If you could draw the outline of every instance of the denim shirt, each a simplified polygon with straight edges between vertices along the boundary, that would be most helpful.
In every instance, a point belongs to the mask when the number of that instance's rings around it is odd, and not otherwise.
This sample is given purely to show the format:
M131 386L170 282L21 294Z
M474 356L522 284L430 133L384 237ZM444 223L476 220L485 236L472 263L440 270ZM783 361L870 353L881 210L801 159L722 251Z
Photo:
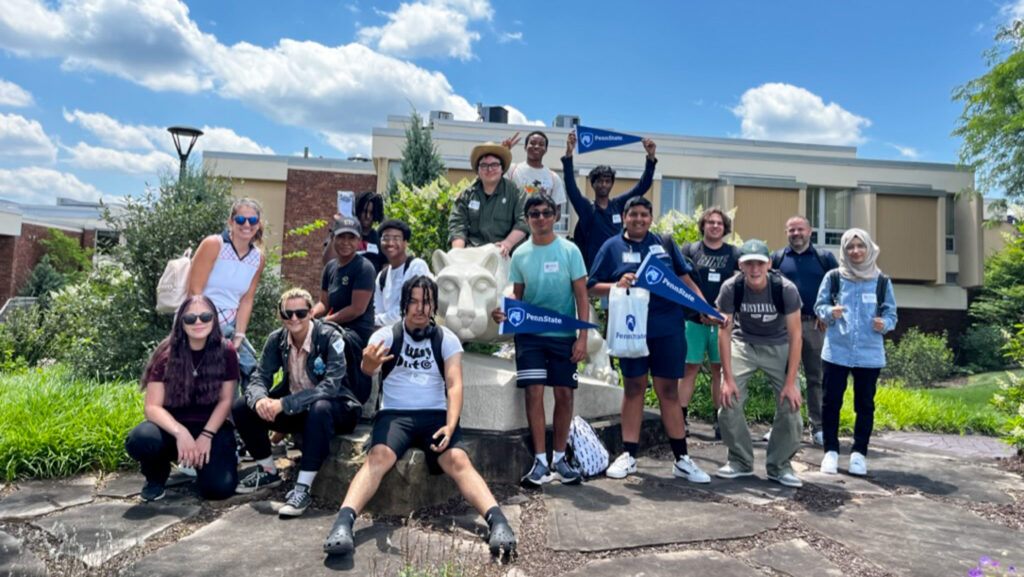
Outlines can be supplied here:
M827 325L821 358L831 363L848 367L869 368L880 368L886 365L883 334L895 328L897 321L897 308L895 304L892 281L888 285L882 308L883 330L880 334L872 326L877 310L875 301L878 279L856 282L841 277L837 301L846 308L839 319L833 318L829 279L826 275L820 285L814 307L815 314Z

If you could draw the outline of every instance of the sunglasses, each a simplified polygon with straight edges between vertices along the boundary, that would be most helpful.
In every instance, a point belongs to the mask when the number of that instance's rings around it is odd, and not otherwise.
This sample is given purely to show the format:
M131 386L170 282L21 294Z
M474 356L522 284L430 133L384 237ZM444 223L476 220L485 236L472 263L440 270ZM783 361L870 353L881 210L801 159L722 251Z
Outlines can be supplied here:
M539 211L530 211L527 216L534 219L541 218L550 218L554 216L555 212L551 210L543 210Z
M251 225L257 225L260 221L260 217L256 216L244 217L246 216L235 216L233 219L234 222L239 225L244 225L247 221Z
M198 322L205 323L211 322L214 318L214 314L210 312L205 312L198 314L184 314L181 318L183 323L187 325L192 325Z
M299 319L305 319L309 313L311 309L298 309L296 310L282 310L280 313L282 318L287 319L291 319L293 316Z

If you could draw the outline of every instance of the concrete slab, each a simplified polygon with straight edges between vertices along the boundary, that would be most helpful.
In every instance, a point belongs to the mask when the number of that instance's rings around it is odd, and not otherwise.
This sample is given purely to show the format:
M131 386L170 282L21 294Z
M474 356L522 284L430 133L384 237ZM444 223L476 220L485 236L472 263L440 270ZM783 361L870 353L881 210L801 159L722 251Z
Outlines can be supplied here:
M728 557L718 552L709 550L699 550L648 555L593 561L571 572L564 574L564 577L605 577L675 575L714 575L718 577L740 577L763 576L761 572L733 558Z
M19 484L17 491L11 493L0 502L0 519L21 519L39 516L70 507L91 502L94 498L93 493L96 481L94 477L87 476L60 480L32 481Z
M485 520L478 514L474 511L453 517L442 524L443 528L452 527L468 538L475 539L477 538L484 539L488 534L489 529ZM502 505L502 510L514 532L518 535L520 532L522 507L518 505Z
M555 550L595 551L750 536L777 527L780 523L771 517L727 504L702 502L688 498L678 487L655 480L626 481L603 478L578 486L547 485L543 490L548 513L548 546ZM609 523L609 512L613 509L629 513L615 516L615 523Z
M793 467L799 477L805 482L833 492L852 495L865 496L888 496L892 493L862 477L855 476L845 473L847 466L845 462L839 474L824 474L820 472L820 464L811 464L794 460Z
M466 540L452 534L436 533L371 522L364 518L357 520L355 527L356 551L352 557L324 556L322 544L335 519L336 511L310 510L300 518L279 520L270 502L254 502L231 511L187 537L148 556L123 573L128 577L195 577L211 575L290 575L319 576L336 575L339 570L361 575L394 575L408 563L424 566L446 559L459 559L465 562L489 563L489 554L482 540ZM238 548L243 543L246 554L232 555L211 555L215 551ZM194 562L201 556L203 563Z
M792 577L844 577L841 569L815 550L805 541L800 538L794 540L776 543L763 549L758 549L745 553L742 557L758 565L769 567L779 573Z
M5 532L0 531L0 575L12 577L46 577L48 573L44 563L23 545L22 541Z
M706 491L726 498L733 499L755 505L763 505L779 500L792 498L796 493L797 489L782 486L767 479L764 467L764 449L755 447L755 476L729 480L715 477L715 471L726 463L727 449L721 445L689 446L689 454L696 464L712 477L711 483L704 485L691 484L683 480L674 478L672 471L672 463L668 460L658 460L642 457L638 461L638 471L643 474L677 483L696 490Z
M197 514L201 508L190 501L173 499L167 502L163 501L135 505L123 502L106 502L87 505L65 511L34 521L33 524L61 541L60 552L81 560L91 567L98 567L107 560L143 542L148 538L179 522Z
M95 492L99 496L121 498L125 498L132 497L139 494L146 480L141 473L119 472L105 478L100 488Z
M970 512L918 496L897 496L866 500L845 505L826 514L808 512L800 514L801 521L830 538L836 540L886 571L899 576L964 575L976 566L978 558L984 555L995 557L1002 555L1009 565L1024 565L1024 533L988 521Z
M1012 457L1015 453L1014 449L997 438L978 435L964 435L932 433L915 431L888 431L872 437L872 446L929 453L977 462L990 462L994 459Z

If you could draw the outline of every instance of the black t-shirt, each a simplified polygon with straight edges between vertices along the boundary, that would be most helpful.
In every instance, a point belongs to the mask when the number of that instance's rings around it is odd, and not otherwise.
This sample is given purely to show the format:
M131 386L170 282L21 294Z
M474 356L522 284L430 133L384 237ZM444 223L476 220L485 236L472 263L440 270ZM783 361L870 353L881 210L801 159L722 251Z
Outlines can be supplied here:
M698 274L698 285L708 303L716 303L722 284L734 275L738 268L739 249L733 245L725 244L718 249L710 249L701 241L696 241L686 246L683 253L691 259Z
M352 291L357 290L368 291L371 296L364 314L341 325L358 333L365 344L373 332L374 307L372 297L376 272L369 260L357 254L347 265L340 267L336 258L328 262L323 271L321 289L328 292L328 314L332 314L341 310L350 305L352 301Z
M205 424L208 420L219 400L219 396L211 402L199 402L179 407L165 407L168 411L178 422L183 424L198 423ZM238 381L240 377L238 355L233 345L225 340L223 349L225 370L218 381ZM166 391L169 387L176 386L172 383L166 383L165 378L169 355L169 348L156 358L144 379L146 383L153 382L162 382ZM204 362L205 350L195 351L190 350L192 367L199 368Z
M381 251L378 232L372 228L369 233L363 234L361 240L358 254L369 260L374 267L375 272L379 272L387 261Z

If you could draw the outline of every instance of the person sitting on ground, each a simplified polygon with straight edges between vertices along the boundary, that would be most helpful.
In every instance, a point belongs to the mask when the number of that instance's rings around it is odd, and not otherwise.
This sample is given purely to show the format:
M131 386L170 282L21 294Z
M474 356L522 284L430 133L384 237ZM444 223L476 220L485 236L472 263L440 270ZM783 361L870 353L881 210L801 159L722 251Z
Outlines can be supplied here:
M452 248L474 247L492 243L498 247L504 257L508 258L513 250L526 236L528 229L523 212L526 197L512 181L502 176L509 166L512 154L503 146L492 143L475 146L471 154L471 165L478 175L478 179L455 200L449 219L449 236Z
M346 371L345 347L341 327L313 319L310 313L314 303L311 295L303 289L291 289L281 296L278 308L283 327L273 332L266 341L257 371L232 410L235 424L256 464L238 483L236 492L245 494L282 484L274 462L268 431L302 433L302 456L294 489L287 494L285 505L278 511L281 517L300 516L311 503L310 488L319 470L329 453L331 440L335 435L349 433L356 427L362 406L348 385ZM274 387L274 374L283 369L282 385Z
M374 327L390 326L401 319L400 303L402 287L406 279L422 275L433 277L427 264L423 259L414 257L407 254L408 243L411 238L411 229L404 221L397 219L388 219L381 224L378 229L382 252L387 262L377 275L374 291Z
M364 352L361 368L364 373L372 374L382 368L380 411L375 415L367 459L350 484L337 518L323 546L327 554L349 554L354 550L353 525L356 517L377 491L383 477L410 447L420 448L425 454L428 469L431 474L445 473L454 479L464 497L485 519L490 528L489 545L493 554L514 551L517 539L486 483L473 466L461 442L462 433L459 424L463 398L462 367L462 347L456 336L448 329L435 324L433 317L438 301L437 284L428 277L420 276L407 280L402 289L402 322L376 330Z
M556 478L564 484L579 484L582 480L581 474L568 464L565 453L573 411L573 396L577 385L577 366L586 356L588 330L580 330L578 336L576 331L514 335L518 387L525 389L526 416L536 456L522 482L539 486ZM587 277L581 253L573 243L556 235L553 227L559 217L558 204L545 193L537 193L526 199L525 210L531 231L530 240L513 254L509 272L515 299L570 317L574 316L585 322L589 322L589 304L586 287ZM549 465L546 449L545 430L544 389L546 385L552 387L554 399L552 460ZM505 313L498 307L491 313L495 323L505 321Z
M883 334L895 328L897 321L897 311L892 284L877 266L879 249L866 231L852 227L842 235L838 270L830 271L822 281L814 308L818 317L826 326L822 355L824 370L822 416L824 456L820 466L821 473L837 474L839 450L839 417L849 376L853 375L854 407L856 415L853 444L849 462L849 474L867 475L866 455L874 420L874 398L880 371L886 364Z
M321 287L321 299L313 308L313 316L340 325L353 331L361 338L363 347L373 331L374 310L372 300L374 282L376 274L372 264L357 252L360 241L360 225L354 218L342 217L335 222L332 228L334 235L333 244L336 258L328 263L323 270Z
M238 356L232 344L222 337L215 305L208 296L194 295L185 299L177 311L170 334L156 347L147 364L141 380L145 393L144 408L145 420L129 433L125 443L127 453L140 463L145 482L140 496L145 502L163 499L172 460L196 469L199 494L206 499L224 499L233 494L237 478L236 444L232 426L227 419L239 374Z

